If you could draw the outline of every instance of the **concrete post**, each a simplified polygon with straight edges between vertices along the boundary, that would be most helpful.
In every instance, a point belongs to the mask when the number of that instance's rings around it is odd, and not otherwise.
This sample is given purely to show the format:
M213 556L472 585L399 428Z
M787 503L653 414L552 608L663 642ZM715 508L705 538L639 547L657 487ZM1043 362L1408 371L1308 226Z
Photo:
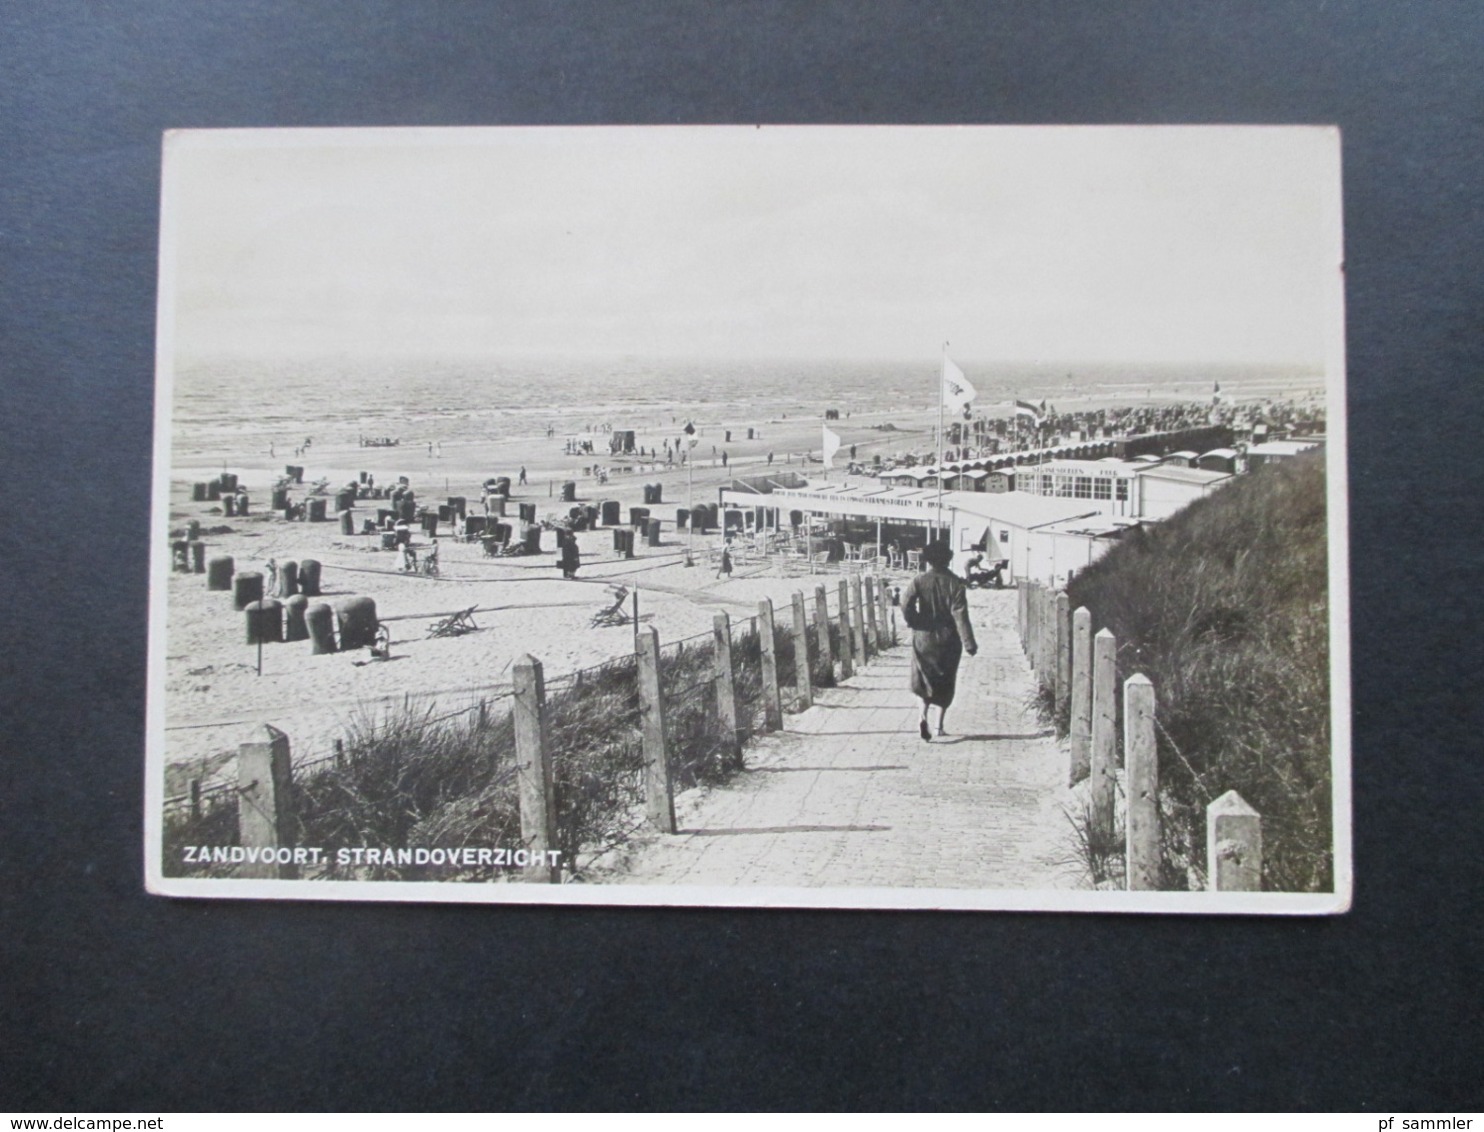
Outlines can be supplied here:
M854 670L854 650L850 611L850 598L848 581L842 579L838 584L840 660L840 675L842 680L850 678Z
M834 669L834 661L829 622L826 587L822 584L815 587L814 625L818 641L819 652L822 659L822 669L827 670L833 681Z
M1207 808L1207 887L1213 891L1262 891L1262 841L1261 816L1233 789L1213 801Z
M666 750L664 706L661 694L659 674L660 645L657 629L651 626L639 631L638 661L642 743L647 817L654 827L665 833L674 833L676 829L672 788Z
M1071 673L1072 617L1069 596L1064 592L1056 594L1055 603L1056 678L1055 685L1055 708L1058 714L1067 706L1070 695Z
M849 589L851 616L851 635L853 660L857 666L865 665L866 661L862 592L860 575L851 575Z
M1074 785L1089 775L1091 766L1092 676L1093 661L1092 650L1091 614L1084 606L1073 613L1071 697L1069 719L1070 758L1069 785Z
M782 711L774 629L774 614L771 599L763 599L759 604L758 628L762 663L762 693L764 704L767 730L778 730L782 728Z
M1090 705L1091 718L1089 763L1091 807L1095 829L1109 837L1113 835L1116 782L1116 729L1117 707L1116 658L1117 642L1111 631L1105 628L1093 640L1092 675Z
M557 883L560 879L560 865L554 852L557 839L555 804L544 691L544 672L542 662L528 654L517 659L512 669L513 695L512 715L514 730L521 837L525 850L541 863L527 865L523 871L523 880L539 883Z
M803 592L796 592L792 598L792 631L794 651L796 710L803 711L812 706L811 674L809 664L808 627Z
M1160 886L1160 825L1158 807L1159 778L1155 732L1155 693L1151 682L1141 674L1134 674L1124 684L1125 786L1127 811L1126 855L1129 890L1156 890Z
M729 618L725 612L718 612L713 619L713 637L714 667L719 722L728 739L728 754L734 765L741 766L742 758L731 651L731 636Z
M253 729L253 737L238 747L238 810L239 844L245 849L276 850L292 839L290 827L292 786L289 736L271 725ZM250 861L239 865L237 876L255 879L295 879L298 871L290 864L281 865L275 862Z

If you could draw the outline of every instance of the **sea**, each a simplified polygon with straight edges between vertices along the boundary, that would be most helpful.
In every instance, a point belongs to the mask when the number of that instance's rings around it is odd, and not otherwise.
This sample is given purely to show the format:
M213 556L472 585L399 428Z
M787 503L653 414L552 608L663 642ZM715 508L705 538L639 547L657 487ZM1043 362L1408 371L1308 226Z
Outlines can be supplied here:
M322 440L355 443L360 436L396 438L404 444L498 440L581 433L590 425L641 429L679 417L707 425L820 418L829 409L869 416L936 412L939 361L848 361L619 359L359 358L234 358L182 360L174 373L173 448L177 456L216 451L262 438L321 434ZM976 389L975 415L991 417L1011 413L1016 399L1047 403L1056 410L1210 400L1216 388L1229 401L1301 400L1323 395L1324 377L1318 367L1235 365L976 363L955 359Z

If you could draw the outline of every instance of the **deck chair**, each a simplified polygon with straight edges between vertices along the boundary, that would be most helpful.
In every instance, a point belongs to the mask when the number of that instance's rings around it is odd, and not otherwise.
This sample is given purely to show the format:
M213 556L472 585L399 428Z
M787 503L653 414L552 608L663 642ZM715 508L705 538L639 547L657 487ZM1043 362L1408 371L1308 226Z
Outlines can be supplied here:
M629 592L626 587L618 586L612 590L615 599L612 604L592 616L591 623L594 627L608 627L625 625L630 623L630 619L624 608L629 596Z
M428 631L428 635L433 638L456 637L466 633L476 631L478 627L472 616L478 606L472 606L464 610L459 611L437 621Z

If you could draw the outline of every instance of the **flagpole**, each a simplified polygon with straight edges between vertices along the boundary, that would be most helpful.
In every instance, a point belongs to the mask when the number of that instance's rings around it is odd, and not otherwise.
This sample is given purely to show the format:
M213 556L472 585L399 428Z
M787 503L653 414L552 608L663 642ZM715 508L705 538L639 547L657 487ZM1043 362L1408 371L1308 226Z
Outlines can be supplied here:
M946 348L948 344L945 340L942 350L942 363L940 367L940 378L939 382L940 394L938 425L938 450L937 454L938 486L937 507L940 532L943 525L942 504L944 469L944 400L946 380Z

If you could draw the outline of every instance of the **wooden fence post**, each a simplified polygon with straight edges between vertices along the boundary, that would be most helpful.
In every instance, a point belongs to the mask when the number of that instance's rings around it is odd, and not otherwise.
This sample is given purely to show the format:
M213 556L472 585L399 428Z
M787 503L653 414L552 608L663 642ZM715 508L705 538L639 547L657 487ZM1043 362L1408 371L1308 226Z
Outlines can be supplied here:
M1072 621L1069 597L1064 591L1055 596L1056 677L1055 684L1055 709L1058 715L1069 702L1071 679Z
M824 667L829 673L832 681L834 677L834 662L827 603L827 593L824 584L818 584L815 589L814 622L820 654Z
M1017 623L1019 636L1022 647L1022 651L1028 654L1029 618L1029 582L1023 578L1017 581Z
M660 649L658 630L651 626L640 631L638 661L642 742L647 818L656 828L665 833L674 833L676 829L672 788L666 750L664 703L661 694L659 671Z
M1092 681L1093 658L1092 651L1091 612L1083 606L1073 614L1071 699L1069 721L1070 756L1069 785L1074 785L1089 775L1091 767Z
M1031 667L1032 672L1036 667L1036 586L1028 581L1025 585L1025 632L1021 636L1021 646L1025 651L1025 660Z
M1040 654L1040 628L1039 623L1040 601L1040 586L1032 583L1027 600L1028 631L1027 636L1027 656L1033 671L1039 674Z
M1262 842L1261 817L1234 789L1210 803L1207 809L1207 888L1213 891L1262 891Z
M244 849L277 850L290 840L291 796L292 787L289 737L269 724L253 730L252 740L240 744L238 750L238 811L239 843ZM241 863L237 876L256 879L294 879L298 871L290 864L279 864L271 860Z
M861 580L859 575L852 575L849 587L852 649L854 662L858 667L866 663L866 658L862 603Z
M734 679L731 655L731 637L729 617L725 612L718 612L713 619L713 637L714 669L719 722L728 737L728 754L734 765L740 767L742 763L742 746L739 732Z
M1155 734L1155 693L1152 683L1143 674L1134 674L1124 684L1124 735L1126 814L1127 825L1126 850L1128 885L1129 890L1157 890L1160 878L1160 827L1158 807L1159 778Z
M874 578L868 575L862 579L865 642L868 653L872 655L878 654L881 648L877 627L877 613Z
M769 730L778 730L782 728L782 712L777 663L773 607L770 599L763 599L759 604L758 628L762 663L762 695L764 703L766 725Z
M839 615L839 627L841 679L847 679L853 675L854 667L853 657L854 651L850 612L849 583L843 579L838 583Z
M539 863L528 864L523 871L523 880L540 883L557 883L560 879L560 864L555 852L556 836L555 801L549 743L542 662L527 653L516 660L512 668L513 696L512 717L514 728L521 837L526 852Z
M1115 833L1114 819L1116 780L1116 722L1117 718L1116 637L1105 627L1093 638L1090 698L1089 761L1091 812L1095 830L1109 838Z
M1041 645L1042 627L1042 590L1039 584L1034 584L1029 596L1029 607L1030 627L1028 656L1039 683L1043 670L1043 661Z
M809 657L808 627L803 592L796 592L792 598L792 627L794 647L796 710L803 711L812 706L812 693Z
M877 588L877 597L880 640L883 648L894 647L896 643L895 634L895 625L891 613L891 608L888 596L888 586L884 578Z
M1049 585L1042 592L1041 645L1041 659L1042 687L1054 695L1056 676L1056 595Z

